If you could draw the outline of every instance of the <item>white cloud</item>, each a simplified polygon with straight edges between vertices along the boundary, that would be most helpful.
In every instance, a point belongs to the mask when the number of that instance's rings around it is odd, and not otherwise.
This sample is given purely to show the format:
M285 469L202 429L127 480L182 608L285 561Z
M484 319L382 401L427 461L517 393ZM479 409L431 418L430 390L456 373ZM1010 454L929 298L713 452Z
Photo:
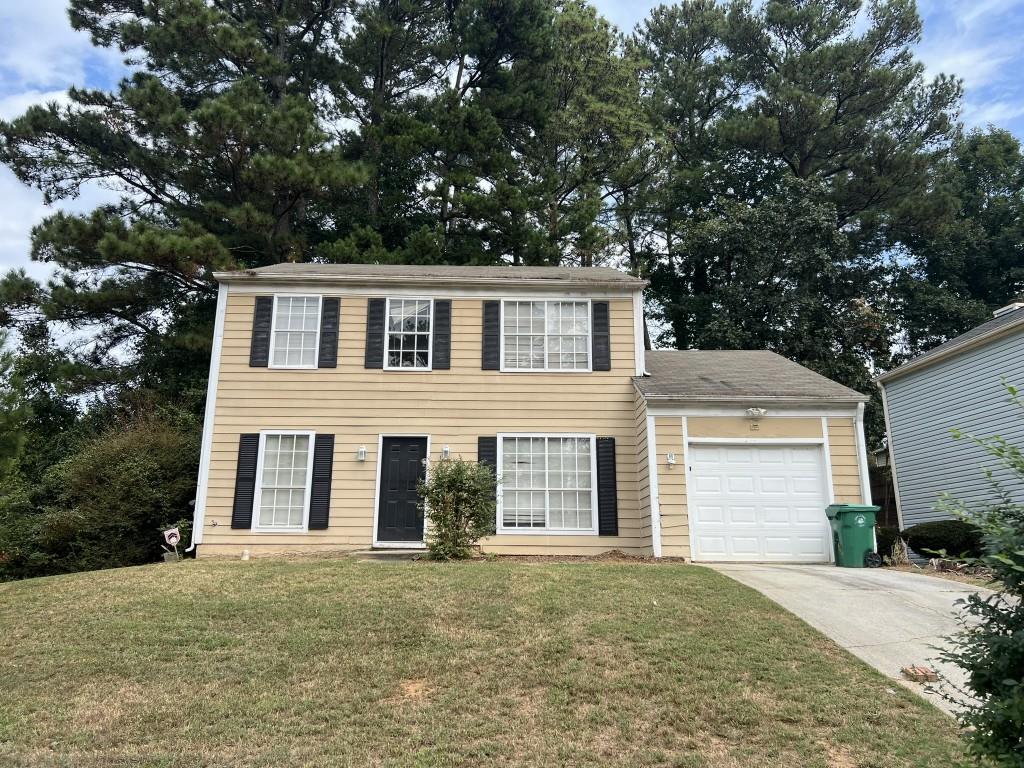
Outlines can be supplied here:
M1024 115L1024 103L1017 101L1004 101L996 100L988 102L980 103L965 102L963 108L963 120L968 127L984 127L990 124L1002 126Z
M2 77L2 90L6 93L37 89L51 89L72 84L84 84L89 74L106 78L113 77L123 69L122 56L115 50L102 49L92 46L87 34L73 30L68 19L67 0L9 0L0 5L0 73Z
M65 103L69 101L66 90L41 91L37 90L30 90L22 92L9 94L5 96L0 96L0 119L10 120L21 115L31 106L38 104L44 104L52 102Z

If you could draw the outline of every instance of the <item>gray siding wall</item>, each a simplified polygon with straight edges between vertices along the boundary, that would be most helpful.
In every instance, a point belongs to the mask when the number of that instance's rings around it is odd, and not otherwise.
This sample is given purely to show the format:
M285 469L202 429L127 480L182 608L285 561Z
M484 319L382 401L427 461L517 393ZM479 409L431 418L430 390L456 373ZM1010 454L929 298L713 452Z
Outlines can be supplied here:
M1001 381L1002 377L1019 388L1024 388L1024 331L1018 331L885 384L902 519L905 527L921 522L942 519L949 516L934 510L941 493L946 492L969 506L993 501L992 488L982 472L989 467L1017 501L1024 503L1024 483L1017 481L981 448L966 438L954 441L950 431L955 428L980 437L999 435L1019 446L1024 446L1024 411L1010 403Z

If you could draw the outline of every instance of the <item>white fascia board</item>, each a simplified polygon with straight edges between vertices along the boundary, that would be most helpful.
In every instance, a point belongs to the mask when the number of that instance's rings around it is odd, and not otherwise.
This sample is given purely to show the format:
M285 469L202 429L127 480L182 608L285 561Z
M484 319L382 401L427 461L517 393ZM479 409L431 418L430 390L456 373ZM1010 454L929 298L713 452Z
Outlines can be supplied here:
M229 286L223 283L219 285L206 398L196 496L193 517L192 536L190 544L186 551L192 551L197 544L202 544L208 490L218 382Z

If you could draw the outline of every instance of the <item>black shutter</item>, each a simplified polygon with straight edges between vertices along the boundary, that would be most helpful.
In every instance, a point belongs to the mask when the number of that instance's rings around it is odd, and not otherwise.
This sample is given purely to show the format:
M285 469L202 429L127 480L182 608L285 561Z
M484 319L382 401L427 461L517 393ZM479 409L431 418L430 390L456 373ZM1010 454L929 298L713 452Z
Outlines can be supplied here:
M615 439L610 437L597 437L596 442L596 449L598 493L598 534L604 536L618 536L617 498L615 452Z
M366 340L364 362L364 367L370 369L382 369L384 361L385 322L386 302L385 298L372 298L368 300L367 309Z
M450 370L451 326L451 300L434 300L432 366L433 370Z
M238 458L236 472L236 479L231 522L231 528L236 529L248 529L252 527L252 518L255 490L257 462L259 447L260 434L241 434L239 440Z
M308 527L311 530L323 530L328 528L334 446L334 434L316 434L314 444Z
M256 296L255 301L252 328L250 359L249 363L250 367L267 367L269 362L270 344L274 299L270 296Z
M592 371L611 371L609 304L605 301L594 301L592 305Z
M483 301L482 347L482 370L500 370L500 301Z
M497 474L497 436L480 436L478 439L478 454L477 463L489 466L496 477Z
M322 302L320 324L320 334L318 356L318 368L337 368L337 358L340 312L340 299L336 297L323 297Z

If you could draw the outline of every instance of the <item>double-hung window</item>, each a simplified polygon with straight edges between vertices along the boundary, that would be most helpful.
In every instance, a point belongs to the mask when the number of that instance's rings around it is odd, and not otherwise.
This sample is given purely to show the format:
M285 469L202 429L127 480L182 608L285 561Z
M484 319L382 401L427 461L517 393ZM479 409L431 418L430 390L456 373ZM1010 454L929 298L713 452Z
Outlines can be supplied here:
M432 300L411 298L389 298L387 304L387 332L385 369L416 369L431 370Z
M270 363L271 367L294 368L314 368L317 364L317 353L319 338L321 303L321 296L294 296L280 295L275 297L271 341L271 352Z
M596 533L595 438L589 435L500 435L499 439L500 495L498 530L506 532L561 532Z
M263 530L295 530L302 531L306 529L313 455L313 432L283 432L279 433L261 433L255 505L256 517L253 528Z
M535 371L590 371L591 327L590 301L554 300L505 300L503 304L502 353L504 370Z

